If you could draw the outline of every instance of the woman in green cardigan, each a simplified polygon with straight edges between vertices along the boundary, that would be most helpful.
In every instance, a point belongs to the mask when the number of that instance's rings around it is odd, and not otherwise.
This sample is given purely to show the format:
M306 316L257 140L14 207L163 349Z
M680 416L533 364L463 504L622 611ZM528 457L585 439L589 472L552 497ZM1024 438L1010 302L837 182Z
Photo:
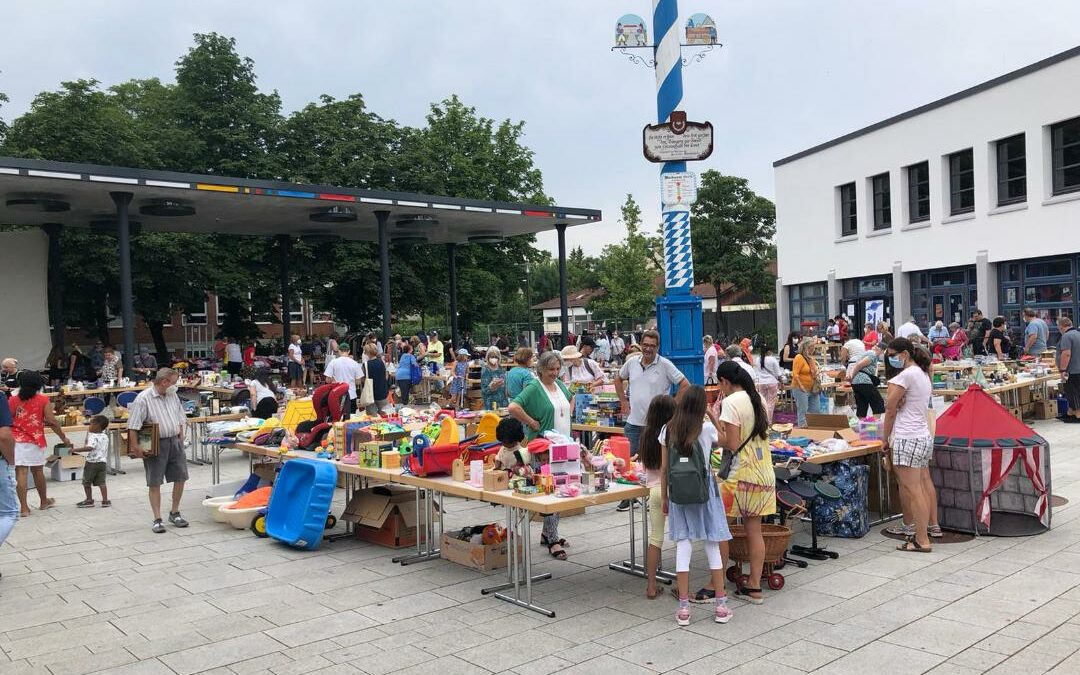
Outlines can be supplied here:
M559 378L563 362L557 352L549 351L540 356L537 366L538 379L530 382L510 404L508 413L523 424L527 439L531 440L546 431L553 431L569 438L571 433L572 395ZM544 517L541 544L547 547L551 556L564 561L567 556L564 546L569 546L565 539L558 537L559 514L552 514Z

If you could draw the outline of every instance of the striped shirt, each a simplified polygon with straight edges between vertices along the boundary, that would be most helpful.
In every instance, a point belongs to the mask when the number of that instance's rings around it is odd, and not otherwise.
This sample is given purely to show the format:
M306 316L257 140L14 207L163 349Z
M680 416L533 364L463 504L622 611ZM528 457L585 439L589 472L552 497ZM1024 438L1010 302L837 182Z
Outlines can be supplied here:
M172 438L180 435L186 423L186 417L179 398L176 393L170 392L160 396L156 391L152 385L143 390L129 406L129 416L127 428L134 430L141 429L145 421L158 424L160 438Z

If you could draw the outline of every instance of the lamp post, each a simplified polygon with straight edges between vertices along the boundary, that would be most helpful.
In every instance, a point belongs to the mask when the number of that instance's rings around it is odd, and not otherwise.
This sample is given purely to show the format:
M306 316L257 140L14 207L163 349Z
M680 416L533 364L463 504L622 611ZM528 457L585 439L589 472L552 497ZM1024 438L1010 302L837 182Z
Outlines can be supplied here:
M703 384L702 320L701 299L691 294L694 281L690 219L690 208L696 196L696 176L686 171L686 161L703 160L712 153L712 126L708 123L688 122L681 106L683 95L682 69L684 65L702 60L707 52L717 46L715 22L705 14L693 14L685 26L686 42L680 40L677 0L653 0L653 21L655 42L650 46L645 22L637 15L625 15L617 22L615 50L627 56L631 61L654 68L656 85L657 125L647 125L643 132L643 150L647 159L661 164L661 194L664 242L665 294L657 299L657 324L661 337L661 351L681 370L691 383ZM704 49L689 60L682 55L682 47L700 47ZM638 56L629 50L652 48L652 60Z

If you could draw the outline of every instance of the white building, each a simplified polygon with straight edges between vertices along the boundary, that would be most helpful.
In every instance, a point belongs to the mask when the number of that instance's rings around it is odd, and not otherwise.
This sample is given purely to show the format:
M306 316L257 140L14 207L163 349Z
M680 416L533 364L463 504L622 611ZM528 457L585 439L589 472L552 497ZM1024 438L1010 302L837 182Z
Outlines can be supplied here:
M1050 319L1062 313L1076 319L1080 276L1080 47L880 122L775 162L778 258L777 313L779 334L816 325L841 312L853 318L857 335L868 312L879 306L894 326L914 315L923 328L935 319L965 323L976 306L988 316L1005 315L1012 330L1021 327L1020 312L1029 305Z

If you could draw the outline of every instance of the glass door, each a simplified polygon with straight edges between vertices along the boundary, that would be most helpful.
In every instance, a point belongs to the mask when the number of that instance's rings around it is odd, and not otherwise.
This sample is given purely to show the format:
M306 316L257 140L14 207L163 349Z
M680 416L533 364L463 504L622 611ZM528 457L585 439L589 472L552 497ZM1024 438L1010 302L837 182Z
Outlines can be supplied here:
M962 293L953 293L949 295L949 319L943 322L947 325L952 322L956 322L962 326L966 326L966 315L964 297Z

